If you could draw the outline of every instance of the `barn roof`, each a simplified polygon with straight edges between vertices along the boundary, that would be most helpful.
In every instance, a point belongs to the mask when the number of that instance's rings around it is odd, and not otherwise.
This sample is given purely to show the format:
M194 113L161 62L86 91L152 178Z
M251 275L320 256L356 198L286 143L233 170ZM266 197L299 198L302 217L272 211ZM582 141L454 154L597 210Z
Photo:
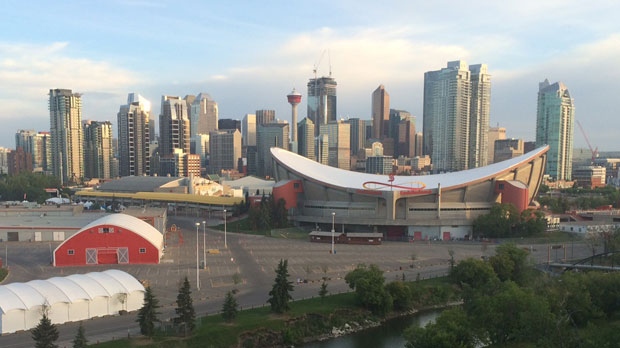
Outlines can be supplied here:
M144 288L140 282L128 273L118 270L108 270L101 272L93 272L85 274L76 274L66 277L56 277L45 280L35 280L25 283L13 283L5 285L0 285L0 312L6 313L12 310L28 310L34 307L45 305L51 306L57 303L71 303L93 299L100 296L107 297L112 297L118 294L129 294L135 291L144 291Z
M97 226L106 225L112 225L132 232L139 235L157 248L161 252L163 245L163 235L156 228L140 219L133 216L121 213L114 214L108 214L86 225L76 233L67 239L56 248L57 251L66 243L67 243L73 238L83 232Z

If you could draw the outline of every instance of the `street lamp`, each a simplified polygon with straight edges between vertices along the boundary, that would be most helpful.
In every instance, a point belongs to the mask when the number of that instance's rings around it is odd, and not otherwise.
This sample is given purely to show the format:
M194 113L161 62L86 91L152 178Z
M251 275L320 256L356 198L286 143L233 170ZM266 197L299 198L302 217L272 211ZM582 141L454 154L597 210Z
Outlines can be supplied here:
M226 214L227 210L225 209L223 210L224 216L224 226L225 238L224 243L225 241L225 248L227 248L227 229L226 218Z
M332 230L331 228L332 238L331 253L334 254L334 239L335 227L334 223L335 219L335 212L332 212Z
M203 220L202 222L203 226L203 269L206 269L206 221Z
M199 221L195 223L196 227L196 277L197 289L200 290L199 273L199 253L198 234L198 229L200 225Z

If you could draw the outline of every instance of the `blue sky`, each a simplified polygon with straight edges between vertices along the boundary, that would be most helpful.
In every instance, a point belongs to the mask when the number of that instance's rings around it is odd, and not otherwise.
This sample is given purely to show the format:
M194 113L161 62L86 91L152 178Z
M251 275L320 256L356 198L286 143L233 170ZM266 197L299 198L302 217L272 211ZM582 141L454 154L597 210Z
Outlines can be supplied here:
M619 108L614 106L620 87L620 70L616 68L620 58L620 1L549 0L541 1L322 1L152 1L148 0L68 1L4 1L0 24L0 123L0 146L14 147L14 134L19 129L49 130L47 94L52 88L66 88L83 94L83 118L116 123L116 114L130 92L140 93L153 103L153 117L157 119L161 96L208 93L219 103L220 117L238 119L258 109L275 109L277 118L290 121L290 107L285 97L294 87L303 94L299 119L306 115L306 85L324 50L328 51L318 65L318 76L331 73L338 83L338 113L340 117L370 118L370 95L382 83L391 97L391 108L406 109L416 116L419 130L422 123L423 73L444 67L447 61L462 59L470 64L487 63L492 77L491 124L506 127L509 137L535 140L537 84L545 79L564 82L575 100L576 116L588 134L592 145L602 150L620 150L617 133L620 126ZM575 147L585 147L586 143L579 130L575 128Z

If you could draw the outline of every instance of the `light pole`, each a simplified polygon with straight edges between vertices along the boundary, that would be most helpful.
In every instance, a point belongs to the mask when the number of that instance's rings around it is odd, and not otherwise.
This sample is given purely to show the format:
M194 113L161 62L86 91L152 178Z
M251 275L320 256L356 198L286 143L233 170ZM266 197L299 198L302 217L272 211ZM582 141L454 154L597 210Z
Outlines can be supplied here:
M203 269L206 269L206 221L203 220L202 222L203 226Z
M227 231L226 214L227 210L225 209L223 210L224 216L224 226L225 238L224 243L225 241L225 248L227 248Z
M335 212L332 212L332 230L331 228L332 238L331 253L334 254L334 242L335 224L334 226L335 218Z
M198 229L200 225L199 221L195 223L196 227L196 275L197 289L200 290L199 273L199 253L198 234Z

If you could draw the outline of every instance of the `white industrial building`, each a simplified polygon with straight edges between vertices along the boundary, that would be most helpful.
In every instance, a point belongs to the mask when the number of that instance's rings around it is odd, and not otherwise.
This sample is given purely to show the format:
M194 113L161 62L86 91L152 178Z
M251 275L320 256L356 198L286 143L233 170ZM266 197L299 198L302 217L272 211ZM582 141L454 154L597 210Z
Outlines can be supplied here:
M49 318L53 324L59 324L84 320L96 317L119 314L120 311L133 311L142 307L145 289L139 281L128 273L118 270L109 270L101 272L93 272L85 274L76 274L65 277L56 277L45 280L35 280L24 283L13 283L0 286L0 333L4 334L31 329L38 325L44 311L47 311Z

